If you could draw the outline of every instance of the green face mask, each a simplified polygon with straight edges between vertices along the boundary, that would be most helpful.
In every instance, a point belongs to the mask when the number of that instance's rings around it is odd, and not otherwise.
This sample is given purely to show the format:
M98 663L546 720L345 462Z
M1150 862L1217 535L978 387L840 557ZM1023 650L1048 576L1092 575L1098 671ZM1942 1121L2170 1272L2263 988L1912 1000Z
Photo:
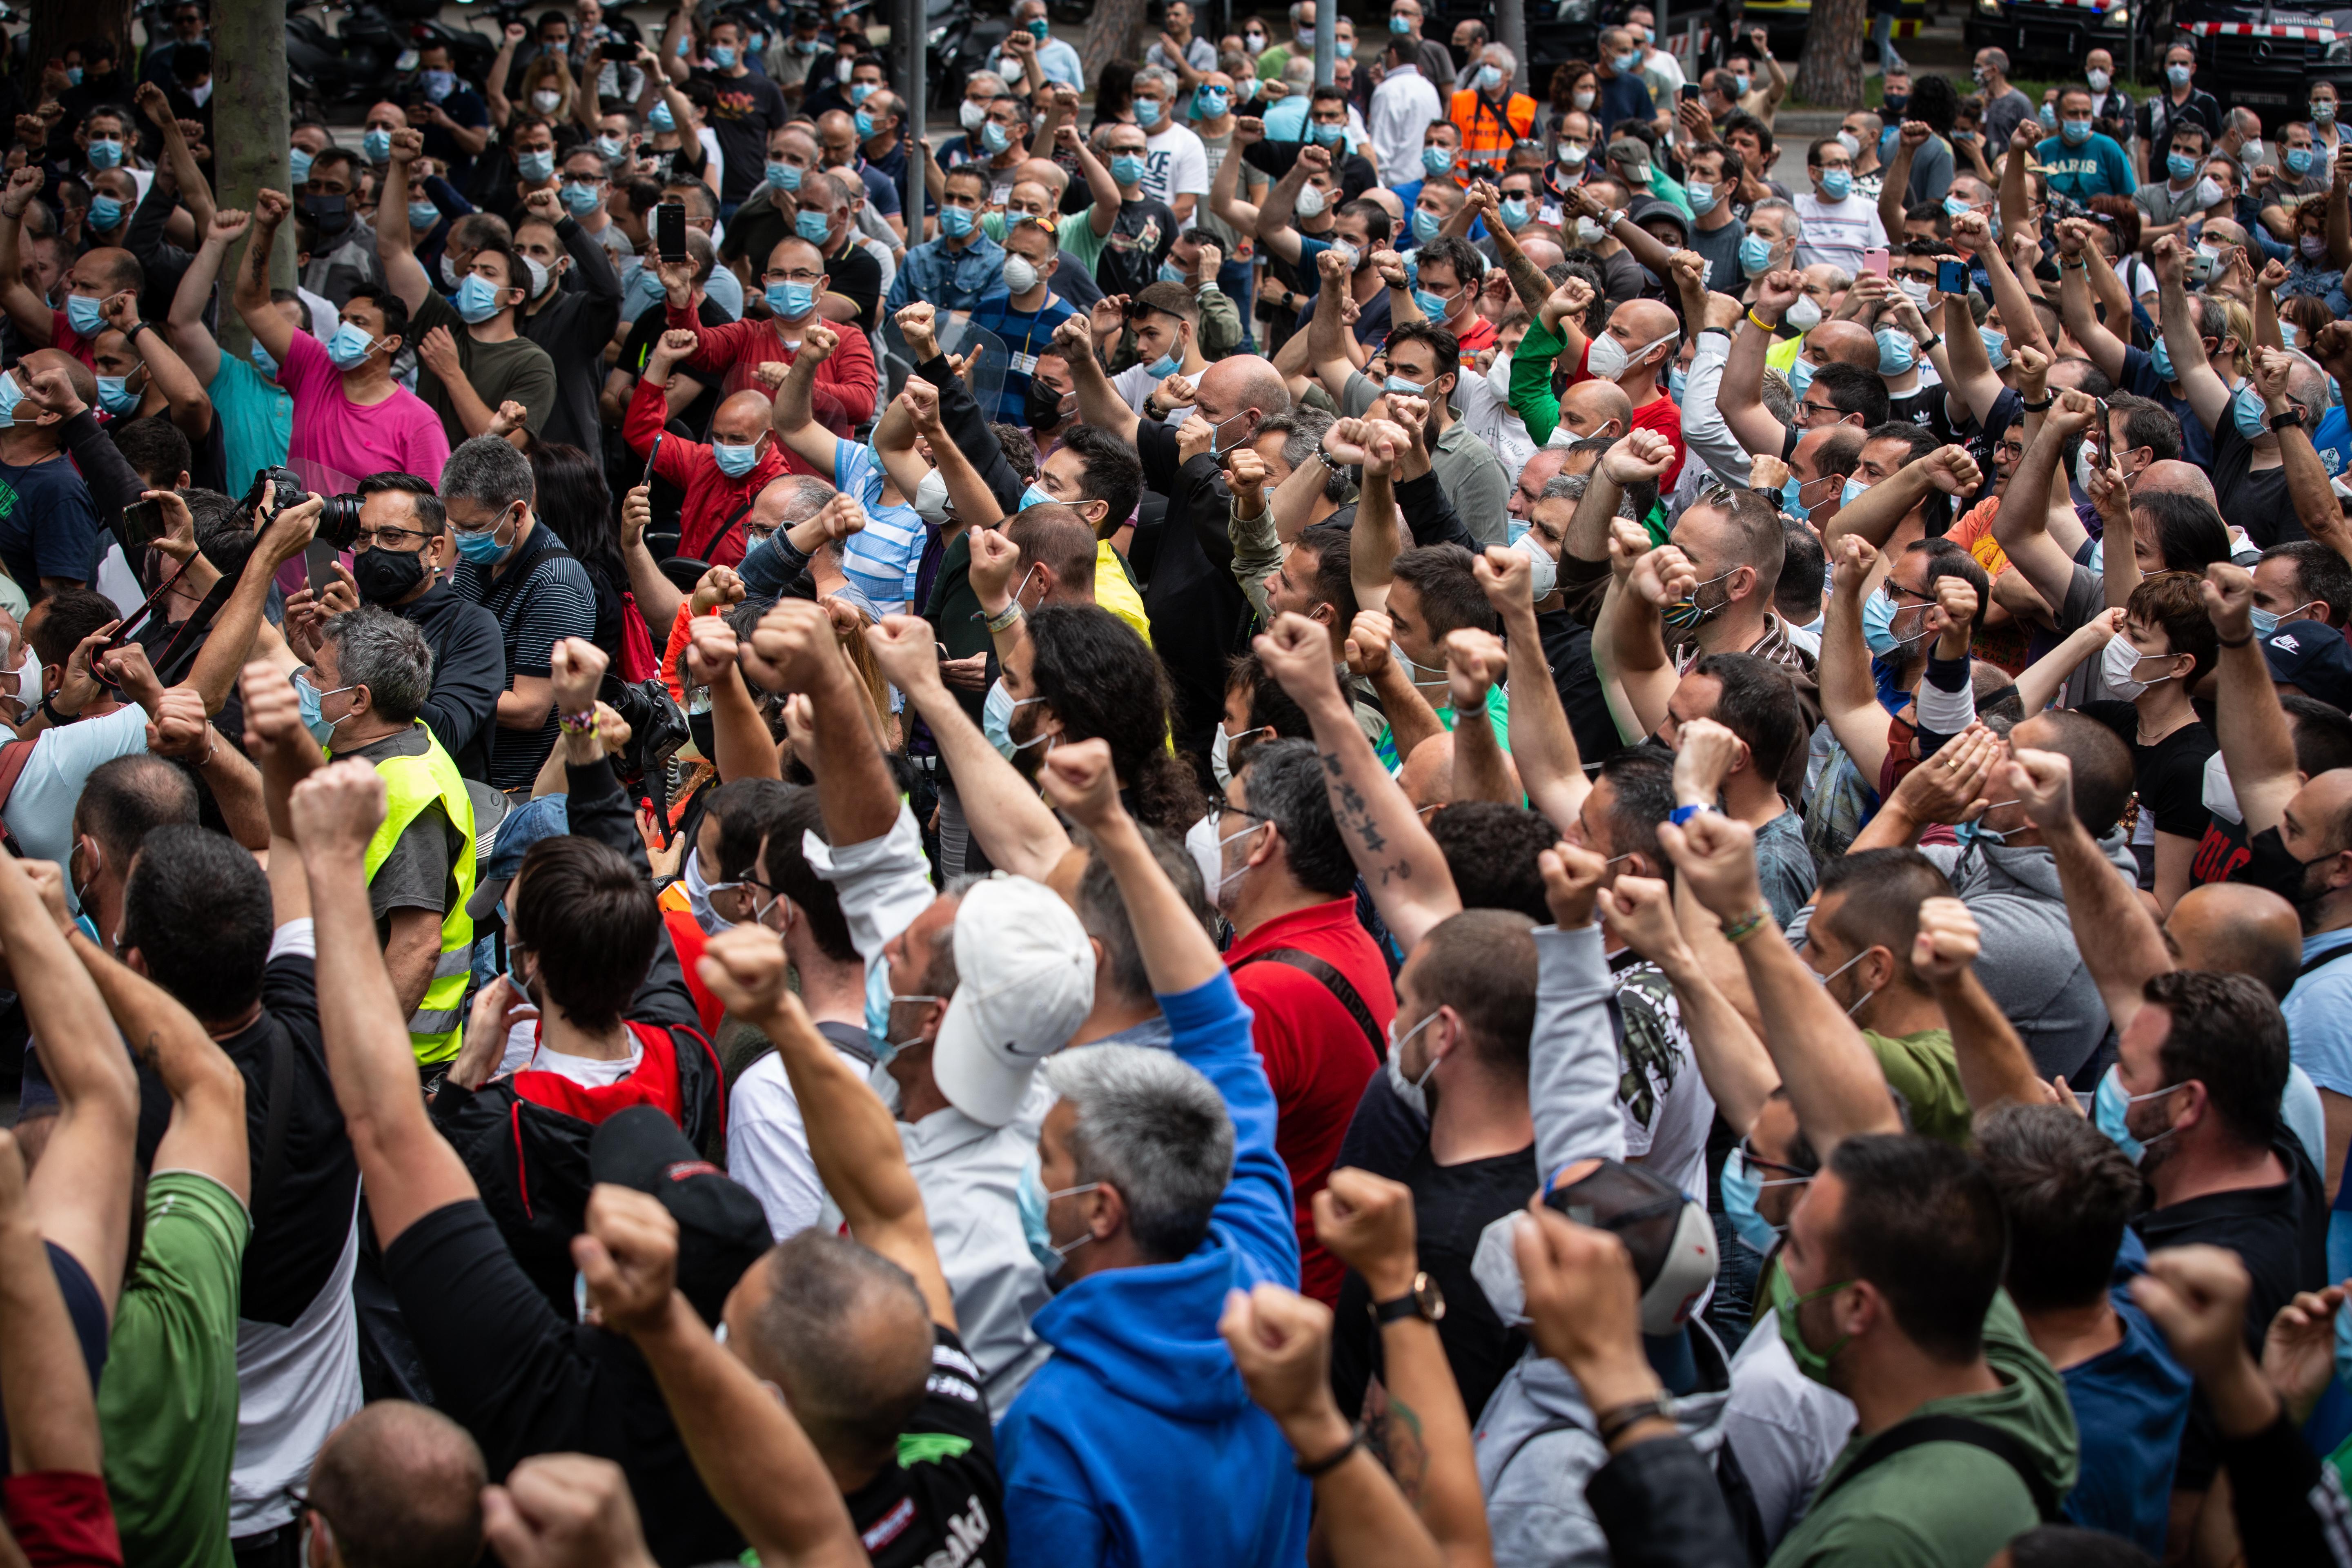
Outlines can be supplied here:
M1767 1299L1775 1314L1778 1331L1799 1371L1806 1377L1829 1387L1829 1366L1835 1356L1844 1346L1851 1336L1842 1336L1825 1352L1816 1352L1805 1342L1799 1326L1799 1309L1804 1304L1847 1288L1853 1280L1840 1281L1800 1296L1787 1276L1784 1259L1772 1266L1766 1279Z

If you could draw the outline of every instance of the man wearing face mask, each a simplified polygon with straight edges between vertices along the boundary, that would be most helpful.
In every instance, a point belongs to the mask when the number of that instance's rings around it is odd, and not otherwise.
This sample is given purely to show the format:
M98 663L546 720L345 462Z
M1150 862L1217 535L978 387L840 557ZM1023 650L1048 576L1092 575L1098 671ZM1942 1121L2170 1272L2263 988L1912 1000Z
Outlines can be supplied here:
M307 586L288 598L286 635L298 658L315 662L324 619L358 606L378 606L415 625L430 651L430 688L415 714L452 759L460 775L474 782L488 783L499 697L506 688L504 649L498 620L483 605L461 597L444 579L456 556L441 500L429 482L409 473L373 474L358 483L362 505L352 567L337 571L343 579L318 601Z
M1628 29L1617 26L1602 29L1597 40L1595 67L1598 97L1590 110L1601 126L1613 126L1626 120L1655 121L1659 113L1643 77L1641 67L1642 45L1636 42Z
M909 248L883 306L889 314L919 299L944 310L971 310L985 298L1003 291L1004 249L980 231L979 219L987 200L987 181L978 169L966 165L946 174L939 208L940 238Z
M2311 430L2332 402L2326 372L2304 354L2263 349L2252 376L2231 388L2206 357L2182 283L2183 252L2179 239L2160 240L2156 255L2164 337L2191 409L2213 438L2211 471L2218 510L2241 524L2256 544L2265 547L2304 536L2297 512L2305 504L2333 511L2335 497L2322 494L2326 471L2311 442Z
M656 475L685 492L678 552L719 566L740 563L749 546L742 525L757 498L772 479L787 471L811 472L777 441L770 426L772 398L763 388L750 388L727 396L713 416L708 446L664 434L667 387L672 367L696 354L698 334L677 329L664 333L630 402L625 433L634 451L650 456Z
M846 205L836 206L830 220L805 204L798 215L796 237L781 241L770 251L761 281L771 315L766 321L750 319L699 331L698 344L685 363L689 370L719 374L728 393L766 388L759 368L768 364L793 365L809 334L824 326L818 311L818 300L834 289L840 258L826 256L825 240L846 217ZM877 382L872 350L864 331L846 321L830 329L838 344L821 363L811 405L824 426L841 436L875 416ZM695 268L687 264L662 262L657 267L667 292L667 322L672 331L696 331L692 299Z
M2034 155L2047 172L2051 192L2086 205L2096 196L2134 195L2139 187L2128 159L2119 143L2095 130L2093 96L2085 89L2072 88L2062 90L2058 103L2057 135L2041 140Z
M543 440L594 451L602 437L595 395L604 367L603 353L619 320L622 300L620 282L605 247L560 205L552 193L536 192L526 202L530 216L516 229L515 244L537 286L519 322L523 337L545 351L554 367L556 399L541 434ZM576 272L580 287L566 289L563 279Z
M1582 328L1592 292L1582 279L1571 278L1545 300L1538 321L1531 325L1513 360L1512 405L1526 422L1531 438L1548 442L1559 421L1558 402L1549 390L1549 372L1555 356L1565 354L1578 366L1570 386L1590 379L1612 383L1622 390L1632 406L1633 428L1657 432L1669 445L1671 460L1660 481L1670 489L1685 457L1679 409L1663 385L1680 344L1680 325L1671 308L1657 300L1631 300L1615 306L1601 334L1588 340Z
M1054 329L1076 312L1073 306L1053 290L1052 284L1058 273L1061 255L1052 223L1024 219L1011 222L1003 240L1003 294L986 300L971 317L974 323L1003 342L1008 358L994 419L1017 425L1030 423L1027 415L1032 382L1041 351L1050 346Z
M254 238L237 277L234 303L257 344L275 362L278 381L294 398L290 456L348 475L387 471L437 475L450 452L449 437L435 410L392 377L389 363L411 336L408 310L398 296L359 291L342 307L341 323L326 345L294 324L272 300L266 268L269 242L289 209L285 196L266 189L258 194L252 225Z

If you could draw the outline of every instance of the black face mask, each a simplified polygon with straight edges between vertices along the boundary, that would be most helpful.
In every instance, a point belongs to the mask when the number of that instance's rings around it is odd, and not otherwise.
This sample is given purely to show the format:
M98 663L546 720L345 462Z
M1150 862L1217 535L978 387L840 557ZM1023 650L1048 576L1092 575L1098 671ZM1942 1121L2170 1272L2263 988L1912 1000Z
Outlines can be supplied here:
M1033 381L1026 392L1024 413L1032 428L1050 427L1061 421L1063 395L1048 387L1042 386Z
M420 552L398 552L377 547L354 553L352 572L361 602L364 605L385 605L401 599L425 580L426 574Z
M306 195L301 198L303 209L311 218L319 233L325 237L341 234L350 226L351 217L347 197L337 195Z
M2266 888L2295 906L2299 915L2305 915L2332 890L2322 887L2315 894L2306 889L2310 863L2297 858L2285 847L2279 828L2273 826L2251 837L2248 841L2249 859L2231 872L2229 880Z
M1899 118L1907 105L1907 95L1895 95L1885 100L1883 105L1883 113L1886 116Z

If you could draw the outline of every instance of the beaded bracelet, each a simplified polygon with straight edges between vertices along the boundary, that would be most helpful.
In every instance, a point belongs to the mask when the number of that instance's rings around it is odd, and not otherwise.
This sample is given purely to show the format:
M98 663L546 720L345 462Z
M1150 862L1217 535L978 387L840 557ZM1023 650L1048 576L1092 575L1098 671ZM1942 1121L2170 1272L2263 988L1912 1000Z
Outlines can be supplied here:
M566 735L583 734L593 736L597 731L598 717L593 708L576 714L558 714L558 722L561 731Z
M1763 925L1769 912L1767 907L1760 906L1736 921L1725 922L1720 925L1720 932L1727 942L1738 946Z

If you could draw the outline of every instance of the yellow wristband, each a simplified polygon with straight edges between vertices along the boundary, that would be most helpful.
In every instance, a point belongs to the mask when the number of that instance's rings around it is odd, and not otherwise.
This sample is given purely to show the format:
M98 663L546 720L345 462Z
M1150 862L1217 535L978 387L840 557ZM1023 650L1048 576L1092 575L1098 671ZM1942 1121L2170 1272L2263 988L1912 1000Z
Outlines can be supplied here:
M1769 333L1777 332L1777 323L1767 322L1756 315L1754 309L1750 308L1746 314L1748 321Z

